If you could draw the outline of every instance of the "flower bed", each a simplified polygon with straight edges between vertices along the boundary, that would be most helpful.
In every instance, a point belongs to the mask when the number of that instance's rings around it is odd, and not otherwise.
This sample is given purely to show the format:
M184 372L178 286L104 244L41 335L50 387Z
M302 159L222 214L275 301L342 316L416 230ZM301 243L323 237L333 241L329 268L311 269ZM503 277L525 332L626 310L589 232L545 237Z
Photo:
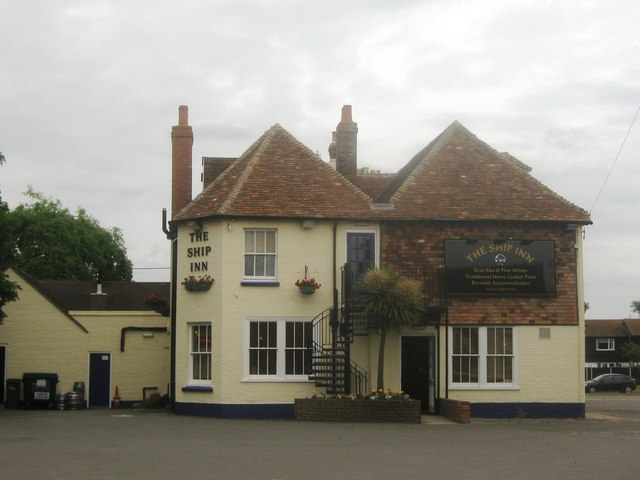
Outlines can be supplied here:
M305 421L390 423L421 423L420 401L416 400L393 399L389 400L373 400L348 396L338 398L319 397L313 398L301 398L295 399L294 410L294 420Z

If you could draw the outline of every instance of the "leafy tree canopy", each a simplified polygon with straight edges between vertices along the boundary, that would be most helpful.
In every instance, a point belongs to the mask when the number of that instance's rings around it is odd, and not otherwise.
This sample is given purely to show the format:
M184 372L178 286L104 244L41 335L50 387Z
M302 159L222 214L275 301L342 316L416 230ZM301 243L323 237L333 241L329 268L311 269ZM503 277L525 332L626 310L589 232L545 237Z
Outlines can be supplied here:
M624 344L621 348L622 356L632 361L636 362L640 361L640 345L630 341Z
M640 315L640 301L632 301L631 303L631 307L632 309L635 313Z
M29 188L25 195L33 201L28 204L21 204L7 215L8 231L13 241L14 265L39 279L92 281L98 279L105 281L130 281L132 277L132 263L127 257L122 232L117 228L105 229L81 207L74 216L58 201L47 198Z
M2 201L0 196L0 324L6 316L3 310L4 305L17 299L19 286L13 282L11 282L5 272L6 268L9 266L13 259L13 248L11 238L7 233L9 229L8 218L9 209L7 203ZM4 156L0 151L0 165L4 164L5 160Z
M5 269L9 266L12 260L13 250L10 238L6 233L8 230L8 215L9 211L7 203L0 200L0 233L2 233L0 236L0 324L6 316L3 310L4 305L11 301L15 301L18 297L18 292L19 286L13 282L11 282L5 273ZM3 159L2 154L0 154L0 160Z

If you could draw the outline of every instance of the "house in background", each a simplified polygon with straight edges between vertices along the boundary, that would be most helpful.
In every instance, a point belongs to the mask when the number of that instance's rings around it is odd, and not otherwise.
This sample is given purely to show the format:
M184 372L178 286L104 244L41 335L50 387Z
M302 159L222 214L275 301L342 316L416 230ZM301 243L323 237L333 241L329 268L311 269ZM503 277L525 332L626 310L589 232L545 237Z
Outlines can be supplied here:
M105 282L101 283L72 281L42 281L11 267L7 271L10 280L20 285L19 299L4 306L7 317L0 326L0 384L4 387L0 399L6 400L4 388L6 379L21 379L25 373L49 373L57 375L56 393L72 392L75 382L84 382L86 399L89 407L109 407L117 384L123 405L130 405L155 392L162 394L167 392L170 375L170 344L168 328L169 318L153 310L147 301L151 295L169 298L169 283Z
M528 167L510 155L495 151L455 121L394 175L360 174L357 164L357 129L350 106L344 107L329 149L330 163L324 161L276 123L238 158L204 157L203 192L193 199L191 193L193 131L188 122L188 107L181 106L178 125L172 128L172 216L167 233L172 242L172 396L176 413L236 417L291 417L294 399L320 391L353 393L367 389L376 374L379 337L375 322L363 316L351 297L355 284L368 268L386 266L423 281L425 302L424 319L386 342L385 387L403 391L420 400L424 411L437 412L443 399L469 401L473 417L533 416L584 416L584 327L582 271L582 227L591 223L587 212L566 201L530 176ZM322 286L307 296L294 283L311 276ZM189 285L211 276L215 281L208 290L193 290ZM557 381L548 382L548 372L553 371Z
M622 348L625 343L632 342L640 345L640 318L628 318L624 319L596 320L585 320L585 367L586 379L591 379L603 373L620 373L628 375L633 378L640 379L640 365L630 363L629 359L624 357L622 353Z

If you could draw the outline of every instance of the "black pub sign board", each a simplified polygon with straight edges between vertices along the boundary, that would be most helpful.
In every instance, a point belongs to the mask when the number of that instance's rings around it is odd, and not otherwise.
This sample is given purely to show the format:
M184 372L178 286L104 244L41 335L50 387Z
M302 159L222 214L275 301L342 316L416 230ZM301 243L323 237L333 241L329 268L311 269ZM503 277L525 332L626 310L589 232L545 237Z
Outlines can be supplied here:
M447 240L445 257L447 294L451 296L548 296L555 295L555 265L553 241L518 240Z

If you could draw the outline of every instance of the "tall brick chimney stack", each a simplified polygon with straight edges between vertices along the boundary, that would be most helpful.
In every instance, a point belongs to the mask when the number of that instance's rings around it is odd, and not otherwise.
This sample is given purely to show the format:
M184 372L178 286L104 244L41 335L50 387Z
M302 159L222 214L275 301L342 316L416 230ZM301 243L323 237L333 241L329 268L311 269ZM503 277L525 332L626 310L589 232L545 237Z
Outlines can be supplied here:
M352 119L352 109L351 105L344 105L342 109L341 121L336 128L336 168L338 172L347 177L355 177L357 174L357 125Z
M335 169L336 169L336 148L337 150L336 141L336 131L332 132L332 141L328 149L330 162L329 162L331 166Z
M192 156L193 134L192 127L188 125L188 107L183 105L179 107L179 118L178 125L172 127L171 137L172 141L172 202L171 206L172 218L192 200Z

